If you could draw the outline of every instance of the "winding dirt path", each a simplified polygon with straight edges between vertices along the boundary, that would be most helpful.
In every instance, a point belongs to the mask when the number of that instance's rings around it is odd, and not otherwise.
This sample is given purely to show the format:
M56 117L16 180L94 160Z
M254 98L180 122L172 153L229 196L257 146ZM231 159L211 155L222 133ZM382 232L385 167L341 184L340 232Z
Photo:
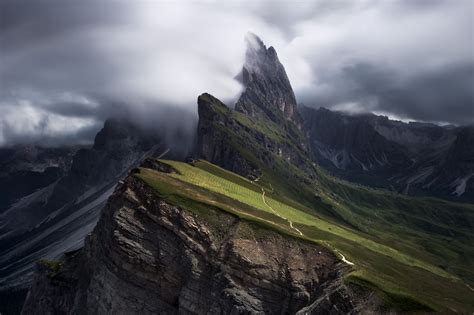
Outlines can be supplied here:
M297 228L293 226L293 222L287 218L281 215L266 202L265 195L266 192L264 188L260 188L262 189L262 199L265 205L277 216L289 222L290 228L297 232L300 236L303 236L303 233Z
M354 265L354 263L346 259L344 255L336 249L333 250L338 253L341 257L341 260L347 264L350 265Z
M349 265L354 265L354 263L346 259L344 255L334 247L327 242L324 242L325 244L335 252L341 256L341 260L345 263Z
M256 183L261 179L261 176L252 181L252 182L260 186L262 193L262 200L267 207L277 216L285 220L289 223L290 228L297 232L300 236L304 236L304 234L297 228L293 226L293 222L287 218L281 215L272 207L268 204L265 198L266 190L261 186ZM330 243L324 242L325 244L340 256L342 261L347 264L352 266L354 263L346 259L344 255L334 247L329 244ZM274 189L270 182L271 193L275 192L274 191Z

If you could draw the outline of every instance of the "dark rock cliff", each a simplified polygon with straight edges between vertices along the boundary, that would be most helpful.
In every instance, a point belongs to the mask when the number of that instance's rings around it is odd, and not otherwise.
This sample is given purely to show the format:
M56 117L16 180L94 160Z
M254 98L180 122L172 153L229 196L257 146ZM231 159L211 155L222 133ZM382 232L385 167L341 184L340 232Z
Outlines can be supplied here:
M198 99L198 112L199 116L197 152L198 156L217 164L222 167L237 173L243 176L253 179L257 178L260 174L257 166L246 159L239 148L243 145L231 135L237 135L241 127L232 117L232 112L227 106L211 95L207 94L203 94ZM229 133L233 130L233 134Z
M38 265L38 271L23 310L23 314L160 314L293 314L299 312L303 314L345 314L356 313L370 301L365 294L344 284L341 277L347 270L337 258L325 248L268 230L262 231L263 227L252 224L220 211L209 209L214 220L204 220L199 216L171 205L157 196L154 191L134 176L129 176L110 198L93 233L87 238L85 246L81 251L69 254L61 263L43 262Z
M308 151L308 143L302 131L302 120L299 114L294 93L283 66L278 59L275 49L271 47L267 49L261 40L252 33L247 37L248 45L245 64L243 68L242 75L244 90L236 104L235 109L231 109L216 98L206 93L198 97L198 107L199 119L198 128L197 155L215 164L249 178L254 179L260 176L262 166L273 170L278 163L292 164L302 169L311 176L315 176L311 169Z
M427 188L439 195L444 196L449 194L457 199L474 202L474 126L459 127L454 130L456 138L443 155L434 162L436 163L433 167L433 172L426 177L423 182ZM425 184L430 183L430 185Z
M270 47L267 49L262 40L255 35L249 33L246 38L248 47L247 50L245 63L242 70L242 81L245 89L235 106L236 110L240 111L250 116L255 116L260 114L264 114L273 121L282 124L287 120L292 122L301 128L302 124L302 120L297 109L297 104L294 93L284 67L280 62L274 48Z
M400 144L385 138L375 130L372 121L376 116L370 115L351 116L321 108L317 110L303 106L300 109L304 118L304 129L309 140L312 157L318 164L345 178L365 183L369 183L374 180L372 176L378 176L383 180L388 178L387 174L395 174L412 164L407 149Z
M306 170L311 175L310 163L306 149L306 143L302 134L293 123L287 125L288 129L266 118L253 118L234 110L230 109L220 101L211 95L205 93L198 98L198 110L199 116L197 152L198 156L229 170L251 179L255 179L260 176L262 167L273 169L282 161L288 164L292 164Z

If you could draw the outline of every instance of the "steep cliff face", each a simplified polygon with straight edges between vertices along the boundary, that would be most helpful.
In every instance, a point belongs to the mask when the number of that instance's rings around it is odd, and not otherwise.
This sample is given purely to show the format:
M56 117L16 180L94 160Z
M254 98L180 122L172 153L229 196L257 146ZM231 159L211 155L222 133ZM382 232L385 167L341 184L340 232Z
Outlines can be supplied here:
M297 104L294 93L284 68L280 62L274 48L270 47L267 49L262 40L253 34L249 33L246 38L248 47L247 50L245 63L242 70L242 80L245 88L240 98L236 104L236 110L240 111L250 116L256 116L260 114L264 114L273 121L278 123L282 123L286 120L292 122L301 128L302 120L297 110Z
M448 193L455 197L469 201L474 202L474 126L466 126L455 129L456 138L446 151L442 158L437 160L433 172L421 183L430 183L430 185L424 184L441 195Z
M309 160L306 153L306 143L302 134L293 123L287 125L288 129L266 118L255 118L231 109L210 94L204 94L198 97L198 108L199 118L197 152L198 156L229 170L254 180L260 176L262 167L273 168L277 167L279 162L293 164L303 169L308 169L308 174L312 173L308 166Z
M236 104L235 109L231 109L214 97L208 94L201 95L198 99L198 110L199 116L197 152L198 156L234 172L252 179L258 178L261 174L262 168L274 169L278 167L283 168L281 164L291 164L302 169L311 177L315 177L308 155L308 143L302 131L302 120L299 114L294 93L283 66L278 59L275 49L271 47L267 49L261 40L253 34L249 34L247 38L248 44L245 63L243 67L242 76L243 84L245 88ZM287 173L287 177L293 176Z
M81 251L67 255L64 261L57 264L41 263L23 310L23 314L67 313L88 314L154 314L158 313L203 314L305 313L322 313L341 314L356 313L362 307L367 308L368 299L364 292L354 290L344 284L341 278L346 270L336 257L325 248L268 230L218 210L209 209L209 214L214 220L205 220L200 216L174 206L159 198L154 191L136 177L130 176L117 189L108 202L94 231L87 239L85 247Z
M215 163L227 169L249 178L255 179L261 174L257 166L246 159L239 148L240 144L232 135L237 136L241 127L232 117L232 111L225 105L211 95L207 94L203 94L198 99L198 111L199 115L197 152L198 156ZM231 135L230 131L234 131Z
M394 169L396 170L410 162L410 158L406 149L401 145L387 139L377 132L371 122L378 116L372 115L367 115L351 116L321 108L317 110L306 107L301 107L305 122L305 130L310 140L311 149L314 156L318 162L325 165L327 160L334 166L344 171L384 171Z

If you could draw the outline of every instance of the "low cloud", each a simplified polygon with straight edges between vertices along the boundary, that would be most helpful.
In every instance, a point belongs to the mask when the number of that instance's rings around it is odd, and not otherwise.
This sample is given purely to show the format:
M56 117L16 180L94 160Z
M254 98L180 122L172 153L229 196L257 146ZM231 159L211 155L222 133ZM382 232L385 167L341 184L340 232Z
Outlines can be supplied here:
M22 142L45 140L49 143L82 142L90 140L105 119L111 116L136 117L139 122L166 125L170 128L192 130L196 122L196 96L207 91L231 105L241 92L241 87L235 78L243 63L245 48L244 36L249 31L258 34L266 44L275 47L293 85L298 100L308 106L338 108L350 103L363 111L385 112L410 119L464 123L473 123L473 15L473 3L469 1L328 1L298 2L248 1L226 3L210 1L175 2L159 1L69 1L37 0L15 1L5 0L0 5L0 111L0 145Z

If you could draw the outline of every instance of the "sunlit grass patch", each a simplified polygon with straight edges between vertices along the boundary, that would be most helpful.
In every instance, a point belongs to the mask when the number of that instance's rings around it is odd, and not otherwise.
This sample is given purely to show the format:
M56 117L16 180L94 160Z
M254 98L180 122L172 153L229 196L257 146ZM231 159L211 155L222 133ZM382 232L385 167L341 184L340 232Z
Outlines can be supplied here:
M355 264L352 276L374 285L386 295L388 304L407 303L413 310L444 309L446 305L454 309L474 309L473 294L467 286L448 270L432 263L438 256L425 250L412 240L419 236L415 230L408 230L403 234L404 240L397 243L393 241L393 229L385 231L381 230L381 225L368 226L366 230L371 234L328 219L318 207L326 205L323 203L305 204L293 201L287 202L289 194L281 189L282 185L269 175L259 181L254 182L204 161L196 161L193 165L180 162L162 160L178 170L178 174L162 173L148 169L143 169L136 175L156 190L159 195L175 205L197 213L212 223L214 218L209 209L222 210L249 221L253 221L280 232L324 245L328 243L328 248L335 249ZM339 195L327 197L345 207L349 198L367 198L348 189ZM389 203L394 202L383 193L374 197L376 207L390 207ZM358 212L369 211L369 200L360 200ZM356 225L363 224L358 213L352 219ZM443 251L441 246L432 250ZM395 212L394 207L387 211ZM353 209L345 208L349 213ZM266 191L264 202L263 191ZM301 236L296 232L301 230ZM347 196L342 200L341 195Z

